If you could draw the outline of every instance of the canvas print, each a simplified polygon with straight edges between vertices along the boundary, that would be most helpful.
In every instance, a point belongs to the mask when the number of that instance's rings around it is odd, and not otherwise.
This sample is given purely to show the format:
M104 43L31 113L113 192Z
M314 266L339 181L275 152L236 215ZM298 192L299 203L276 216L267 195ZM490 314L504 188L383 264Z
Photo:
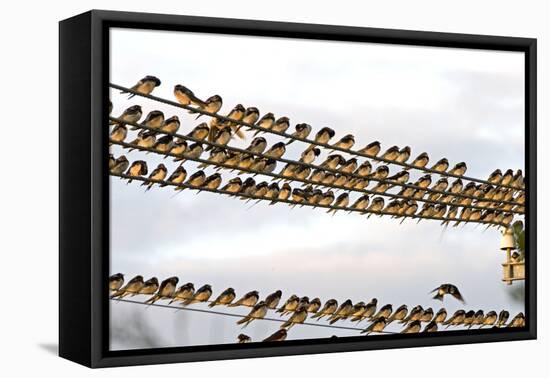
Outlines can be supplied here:
M272 343L279 346L293 340L325 339L330 341L350 337L379 338L397 334L405 339L419 333L468 333L509 332L525 326L525 196L525 57L523 52L367 43L110 28L109 121L110 244L109 269L109 346L112 351L231 344Z

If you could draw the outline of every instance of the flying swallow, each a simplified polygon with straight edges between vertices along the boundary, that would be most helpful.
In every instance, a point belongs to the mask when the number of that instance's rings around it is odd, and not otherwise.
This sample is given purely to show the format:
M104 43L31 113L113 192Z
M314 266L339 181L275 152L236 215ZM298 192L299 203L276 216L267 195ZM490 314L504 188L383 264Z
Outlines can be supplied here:
M337 142L333 144L333 147L339 148L347 150L351 149L355 143L355 139L353 135L352 134L348 134L343 137Z
M161 81L155 76L147 75L136 83L136 84L129 89L144 94L149 95L157 87L161 85ZM131 98L136 95L131 92L127 98ZM129 93L126 91L121 91L121 93Z
M379 317L374 320L367 328L362 331L360 332L362 333L366 333L368 336L370 333L377 332L382 332L384 329L386 325L386 318L384 317Z
M281 328L271 335L262 341L265 342L270 342L283 341L286 339L287 335L287 331L285 328Z
M175 115L171 117L167 119L166 119L160 128L161 131L172 134L177 132L178 131L180 127L180 123L179 118Z
M259 292L254 290L247 293L245 295L235 302L230 304L229 307L243 306L252 307L257 303L259 299Z
M163 181L165 178L167 174L167 169L164 164L161 163L153 170L149 176L149 180ZM154 182L149 182L145 181L140 185L147 186L146 191L151 189L151 187L156 183Z
M465 302L460 292L456 286L451 284L446 283L448 284L443 284L441 285L437 288L431 291L430 293L432 293L436 292L436 293L433 298L434 299L439 300L443 300L444 295L449 294L455 298L463 303L465 303Z
M264 301L260 301L252 307L252 308L248 315L237 321L237 324L244 324L242 328L244 328L254 320L256 319L260 319L264 318L267 313L268 309L267 305Z
M194 294L195 291L193 283L189 282L188 282L177 289L174 294L173 297L169 303L170 304L177 301L182 301L182 302L192 298Z
M109 290L112 291L116 291L120 289L124 283L124 275L121 273L117 273L112 275L109 277Z
M234 300L236 296L235 291L234 289L230 287L222 292L217 298L207 306L211 308L217 305L228 305Z
M295 131L290 135L294 138L302 139L306 139L309 135L311 133L312 129L311 125L304 123L300 123L295 126ZM288 145L295 141L295 139L290 139L286 144Z
M139 290L138 294L147 295L152 295L156 293L159 288L159 282L157 278L153 277L144 282L144 283L143 287Z
M421 329L421 322L417 320L411 322L400 332L404 334L413 333L419 333Z
M174 294L179 280L178 277L171 277L166 279L161 283L157 293L152 297L145 302L146 303L152 304L159 300L164 299L171 299Z
M195 105L199 107L205 107L205 102L196 97L193 91L182 85L176 85L174 88L174 95L179 103L183 105Z
M111 297L111 299L115 298L119 298L121 299L129 295L137 295L144 284L143 277L139 275L133 278L124 286L115 292Z
M210 285L206 284L205 284L194 293L192 297L185 300L182 304L184 306L200 302L204 302L208 301L212 294L212 289Z
M251 340L250 336L243 334L239 334L237 337L239 345L241 343L247 343L252 341L252 338Z

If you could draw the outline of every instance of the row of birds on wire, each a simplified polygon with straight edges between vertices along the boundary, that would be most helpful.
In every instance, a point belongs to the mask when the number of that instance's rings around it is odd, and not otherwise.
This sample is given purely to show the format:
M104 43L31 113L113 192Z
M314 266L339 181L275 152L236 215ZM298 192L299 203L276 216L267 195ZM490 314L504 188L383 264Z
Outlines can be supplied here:
M109 278L110 299L122 299L128 296L143 295L151 296L143 303L151 305L158 301L165 300L170 304L177 303L184 307L199 303L208 303L209 309L218 306L237 307L242 306L251 308L250 312L236 322L244 328L253 321L265 318L269 310L273 310L281 316L291 315L279 328L288 330L295 325L304 323L308 318L318 320L325 318L330 325L342 320L349 320L358 324L365 320L370 324L360 332L365 334L382 333L389 324L396 322L403 326L402 333L435 332L442 326L464 326L470 328L474 326L513 327L524 327L525 321L524 313L519 313L508 323L510 313L504 309L498 314L494 311L490 311L485 314L483 310L474 311L458 310L451 316L447 318L447 312L444 307L435 313L432 308L425 309L419 305L414 307L409 311L407 305L402 305L394 310L390 303L379 308L376 297L367 303L362 301L355 304L349 299L339 304L336 299L329 299L323 304L319 298L310 299L306 296L292 295L281 305L282 291L278 289L261 300L258 290L251 291L238 298L234 289L229 287L213 299L213 289L208 283L195 290L194 284L189 282L178 287L179 277L169 277L160 283L156 277L146 280L140 275L134 277L124 285L124 274L118 272ZM465 303L464 299L456 285L445 283L434 289L431 293L435 293L433 299L443 301L444 297L448 296ZM422 323L427 323L423 330Z
M178 103L187 107L195 105L196 109L190 109L189 113L207 112L211 114L210 125L204 123L200 126L207 128L208 141L227 140L226 144L235 135L244 139L244 134L241 130L244 124L253 131L255 136L262 132L277 133L289 138L287 145L296 140L306 140L313 131L311 125L304 123L297 124L295 131L291 134L286 133L290 126L290 121L288 117L281 117L277 118L271 113L267 113L260 117L259 110L255 107L246 108L239 103L225 116L218 115L223 103L221 96L214 95L203 101L195 95L191 89L179 84L174 87L174 96ZM443 158L428 169L429 155L424 152L408 163L411 156L411 148L407 146L402 148L393 145L380 155L381 149L380 142L376 141L357 151L351 150L355 143L355 137L351 134L346 135L333 144L328 145L335 135L335 131L328 127L323 127L316 133L311 145L308 149L313 150L317 145L405 166L422 170L426 169L443 175L464 176L467 170L467 166L465 162L457 163L451 170L448 160ZM522 171L518 170L515 174L511 169L503 172L497 169L486 180L488 184L520 190L524 190L524 181ZM174 133L178 131L180 124L179 118L175 115L165 120L162 111L154 110L148 114L142 124L154 129L170 133ZM161 82L158 78L151 76L146 76L129 89L144 95L149 95ZM140 105L135 105L126 109L119 117L118 127L124 128L124 122L137 123L141 120L143 113ZM200 118L203 114L199 113L196 118ZM112 112L112 103L108 112ZM134 97L133 92L128 97Z
M116 158L111 156L109 162L109 168L112 175L124 178L130 182L134 180L140 180L146 191L156 185L160 187L173 186L177 194L186 188L208 191L234 196L238 196L248 201L256 201L252 206L262 201L266 201L271 205L278 203L288 203L291 207L304 206L326 208L328 213L335 213L339 211L357 212L364 214L388 215L397 218L415 218L440 219L445 226L454 221L455 227L461 223L472 222L483 223L492 226L507 226L514 220L514 213L489 209L484 211L465 207L460 210L460 206L440 204L434 205L426 202L421 207L413 196L406 200L393 200L386 203L384 197L378 196L360 195L353 203L348 192L344 192L336 196L332 190L323 191L310 185L303 188L294 188L287 182L280 185L276 182L270 183L263 181L257 183L253 177L249 177L243 180L238 175L228 180L223 184L221 173L214 173L208 177L204 170L199 170L189 175L182 164L169 174L165 164L160 164L150 174L146 161L138 160L131 163L123 155Z
M427 201L442 201L447 203L454 200L456 205L473 205L506 211L513 210L519 212L524 212L525 193L521 191L515 196L517 190L497 187L489 184L477 184L471 181L465 185L460 178L449 184L448 177L443 177L433 184L431 174L422 175L416 182L408 182L411 174L406 169L391 175L387 165L380 165L375 170L367 159L360 165L355 157L347 160L341 154L330 154L320 165L313 165L315 158L320 155L320 149L307 147L297 162L289 162L277 173L285 179L307 181L322 185L358 191L369 190L376 193L384 194L394 187L401 187L401 191L395 194L399 196L412 196L419 200L427 196ZM119 144L131 150L138 149L173 157L175 161L182 162L187 159L205 161L220 168L253 172L269 175L275 172L277 164L285 153L285 143L279 142L268 148L265 137L255 137L246 149L224 148L232 136L229 131L220 131L221 137L215 139L216 147L210 144L204 149L202 142L209 134L209 125L201 124L192 129L187 136L197 142L189 145L186 140L168 134L156 139L157 133L149 129L142 129L132 141L126 142L127 133L124 126L114 126L110 136L111 143ZM200 158L206 150L210 151L209 158ZM508 170L504 175L514 177L512 170ZM367 188L372 180L375 185L371 188ZM208 165L202 162L201 167Z

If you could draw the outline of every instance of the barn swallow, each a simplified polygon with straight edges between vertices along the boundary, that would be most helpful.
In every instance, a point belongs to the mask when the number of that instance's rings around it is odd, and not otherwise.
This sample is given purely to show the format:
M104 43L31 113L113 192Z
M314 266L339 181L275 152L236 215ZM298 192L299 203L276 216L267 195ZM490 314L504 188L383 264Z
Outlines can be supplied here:
M352 300L348 299L342 303L334 313L333 315L329 317L328 322L329 320L329 324L332 324L341 319L345 319L346 318L350 315L353 310L353 305Z
M262 170L262 173L273 173L275 170L277 165L277 161L274 159L270 159L272 158L266 159L262 158L263 161L265 161L265 165Z
M422 332L425 333L433 332L437 332L438 331L438 327L437 322L433 321L432 321L427 324Z
M501 327L505 325L509 318L509 312L505 310L502 310L499 314L497 323L497 327Z
M369 196L367 194L360 196L351 206L351 208L355 209L362 210L366 209L369 203Z
M338 154L334 154L327 156L327 158L321 163L320 167L322 168L334 170L336 169L338 165L343 164L347 161L340 155Z
M292 295L292 296L288 298L286 302L275 312L280 313L281 313L281 316L285 315L297 309L299 302L300 298L295 295Z
M207 306L211 308L217 305L228 305L234 300L236 296L235 291L234 289L230 287L225 290L213 301Z
M177 289L174 294L173 297L169 303L170 304L177 301L182 301L182 302L192 298L194 294L195 291L193 283L189 282L188 282Z
M248 107L245 111L244 115L242 119L242 122L249 124L255 124L257 121L259 117L259 110L255 107Z
M176 138L176 139L173 143L170 152L171 155L175 155L179 158L184 154L187 149L188 145L186 141L186 140L178 138Z
M492 184L499 184L501 181L503 177L502 173L500 169L496 169L496 170L492 172L489 176L487 180L488 181Z
M138 294L147 295L152 295L156 293L159 288L159 282L157 278L153 277L146 281L145 280L143 287L139 290Z
M214 164L225 163L228 157L227 152L224 148L215 147L210 150L210 154L207 160L208 160L209 163L202 163L197 166L198 168L202 169L208 167L209 165Z
M423 152L414 159L411 163L412 166L419 168L424 168L429 162L429 155L425 152Z
M523 313L524 312L520 312L511 320L507 327L509 328L513 328L524 327L525 325L525 317Z
M410 312L405 318L400 321L401 324L405 324L410 322L419 320L422 316L424 310L423 310L422 306L418 305L414 307L413 307Z
M449 184L447 179L446 177L442 177L433 185L431 189L435 191L445 191L447 188Z
M338 207L340 207L344 208L348 206L349 202L349 194L345 192L344 192L337 197L333 205L333 206ZM338 209L330 209L326 212L329 213L334 212L335 214Z
M264 152L267 146L267 142L265 138L263 137L255 137L250 144L250 145L245 149L251 153L256 154L260 154Z
M440 218L444 217L447 211L447 206L443 204L438 204L434 206L433 214L432 212L431 216L436 218Z
M110 140L116 142L123 142L125 139L127 135L127 127L123 124L118 124L113 127L113 128L110 134Z
M254 305L248 315L237 321L237 324L243 324L243 328L244 328L254 320L256 319L260 319L264 318L267 313L268 309L267 304L263 301L261 301Z
M408 146L406 146L399 150L399 153L395 160L399 163L404 163L410 158L411 152L411 148Z
M156 77L151 75L147 75L136 83L136 84L129 89L144 94L149 95L157 87L161 85L161 81ZM136 95L131 92L127 98L131 98ZM121 91L121 93L129 93L126 91Z
M257 123L256 126L262 129L266 130L270 130L273 125L275 121L275 118L273 113L265 113L267 114L263 115ZM257 130L254 134L254 136L262 132L261 130Z
M200 302L204 302L208 301L212 294L212 289L210 285L206 284L205 284L194 293L192 297L185 300L182 303L183 306Z
M355 143L355 139L353 135L352 134L348 134L343 137L337 142L333 144L333 147L339 148L347 150L351 149Z
M173 137L170 135L165 135L156 140L155 144L153 145L153 149L161 153L169 153L173 145Z
M484 318L480 328L484 327L485 326L492 326L496 323L497 319L497 313L494 311L489 311L485 316L485 318Z
M409 172L405 170L403 170L391 176L387 177L387 180L395 181L399 183L405 183L409 180L409 176L410 176Z
M343 173L350 174L357 169L357 159L353 158L350 159L342 163L338 170L339 171Z
M172 134L177 132L178 131L180 127L180 123L179 118L175 115L165 120L163 124L160 128L161 131Z
M387 319L391 314L393 310L393 308L391 304L387 304L382 307L379 310L379 311L371 318L376 319L383 317L385 319Z
M113 166L110 170L111 173L118 174L118 175L122 174L127 170L129 166L129 162L126 157L123 155L114 160L116 161L115 162Z
M472 320L471 326L476 325L482 325L485 318L483 310L478 310L475 314L473 321Z
M247 293L245 295L235 302L230 304L229 307L244 306L248 307L252 307L257 303L259 299L259 292L254 290Z
M301 306L298 308L296 310L290 317L287 321L280 326L280 328L284 328L289 329L296 324L300 324L304 322L307 318L308 313L307 310L307 305L305 306Z
M114 167L116 163L116 159L115 159L113 154L110 153L109 156L109 160L108 167L110 171L113 167Z
M277 199L282 200L288 200L289 196L290 197L292 190L291 186L287 183L284 183L280 189Z
M381 150L381 146L379 141L374 141L358 151L360 153L366 155L370 157L376 157L380 151Z
M143 276L139 275L133 278L124 286L115 292L111 297L111 299L115 298L119 298L121 299L129 295L136 295L144 285Z
M384 198L380 197L377 197L373 198L371 203L369 207L366 209L370 212L378 213L381 212L385 205L385 203Z
M198 187L202 186L205 182L206 178L205 172L201 170L199 170L191 175L186 184L194 187Z
M308 313L317 313L317 312L321 307L321 300L318 298L313 298L309 303L307 310Z
M167 169L164 164L161 163L153 170L149 176L149 180L163 181L165 178L167 174ZM151 188L155 183L156 182L149 182L145 181L140 185L142 186L146 186L146 191L150 190Z
M117 273L112 275L109 277L109 290L112 291L116 291L120 289L124 283L124 275L121 273Z
M386 165L382 165L378 167L377 168L369 177L370 177L376 180L384 180L389 174L389 169Z
M462 162L458 163L447 173L458 176L462 176L466 173L467 169L467 167L466 163Z
M372 170L372 166L370 162L367 160L365 160L357 169L354 173L354 175L360 176L362 177L366 177L370 174Z
M450 189L449 189L451 193L456 194L461 193L463 189L463 183L461 179L459 178L452 183Z
M143 129L138 133L137 138L130 142L130 144L140 147L147 148L151 148L155 145L156 141L156 133L153 131L151 131ZM130 148L130 151L134 149Z
M324 185L329 185L329 186L333 184L337 178L337 176L331 173L325 173L323 179L322 177L321 183Z
M199 107L205 107L205 102L196 97L193 91L182 85L176 85L174 88L174 95L179 103L183 105L195 105Z
M182 183L185 179L187 175L187 173L184 167L182 166L178 166L169 177L167 181L173 184L178 185ZM167 185L163 183L159 186L163 187Z
M273 200L277 199L280 191L280 189L277 183L275 182L274 182L270 184L269 185L266 192L264 196L267 199Z
M403 334L415 333L419 333L421 329L421 322L418 320L416 320L411 322L400 332Z
M240 177L236 177L228 181L228 183L220 190L232 193L239 193L242 187L242 181Z
M299 161L300 162L307 164L311 164L315 159L315 158L319 156L321 152L319 148L309 148L302 152L301 157Z
M133 105L125 110L119 117L116 117L122 121L110 121L110 124L117 124L122 125L126 123L137 123L142 116L142 110L141 106L137 105Z
M171 277L164 280L160 285L157 293L152 297L144 303L152 304L159 300L164 299L171 299L174 294L179 280L178 277Z
M284 143L282 142L278 142L274 144L263 154L266 156L274 159L278 159L282 157L286 151L286 148Z
M126 175L130 176L139 177L147 174L148 172L147 165L145 161L141 160L137 160L132 163L128 169L126 173ZM129 178L128 183L129 183L133 180Z
M431 170L434 170L438 172L444 172L448 169L449 165L449 163L447 159L446 158L442 158L431 167Z
M365 310L362 314L354 316L351 319L352 322L360 322L365 319L371 319L376 312L377 302L377 300L378 299L374 298L365 306Z
M322 309L318 310L312 317L312 319L316 319L318 320L326 316L330 316L334 314L338 308L338 302L334 299L329 299L324 305Z
M218 173L214 173L206 178L202 186L201 187L212 190L214 190L218 189L222 182L222 178L220 174Z
M251 168L251 167L254 163L256 161L254 155L250 154L243 154L245 155L241 155L239 160L236 165L236 168L243 170L247 170ZM242 172L238 174L243 174L243 172Z
M281 328L271 335L262 341L265 342L274 342L283 341L286 339L287 335L287 331L285 328Z
M408 313L408 309L407 305L402 305L396 309L387 319L387 324L389 324L395 320L397 321L401 321L406 318L406 317Z
M377 332L382 332L384 329L386 325L386 318L384 317L379 317L374 320L367 328L362 331L360 332L362 333L366 333L368 336L370 333Z
M436 293L433 298L434 299L443 301L443 297L447 294L449 294L458 300L465 304L466 303L463 298L460 292L456 286L451 284L446 283L448 284L443 284L431 291L430 293L432 293L436 292Z
M443 323L442 324L447 326L446 329L450 326L454 326L459 325L463 323L466 315L466 313L464 310L460 309L455 312L450 318Z
M198 143L192 143L186 150L184 154L184 158L175 158L179 161L180 160L184 160L185 158L190 159L196 159L200 158L200 157L204 151L202 144Z
M399 147L395 146L393 146L389 148L381 155L382 160L383 159L392 161L396 160L399 156L400 152Z
M423 189L428 188L432 181L432 179L430 174L426 174L418 179L414 184L414 185L419 187Z
M306 123L300 123L295 126L295 131L290 135L294 138L302 139L306 139L309 135L311 133L312 129L311 125L310 125ZM290 139L286 144L288 145L295 141L295 139Z
M164 114L162 111L156 110L152 110L154 111L149 112L144 121L142 121L139 125L155 129L159 129L163 124L165 119ZM137 130L138 128L137 126L133 126L131 130Z
M356 178L352 180L351 183L353 189L362 190L366 188L369 184L369 180L365 179Z
M226 118L228 118L235 121L241 121L243 118L246 111L246 110L242 104L238 104L227 114Z
M216 113L221 109L223 102L222 98L218 95L213 95L205 100L203 104L199 107L203 110L210 113ZM197 119L204 114L198 114L196 118L194 119ZM195 113L195 111L191 110L190 109L189 113Z
M398 214L401 207L401 201L397 200L391 200L386 207L383 211L383 212L387 214L396 215Z
M276 309L280 301L282 294L282 290L278 290L273 293L268 295L264 300L268 309Z
M525 185L524 184L524 179L523 174L521 169L518 169L514 175L512 181L511 186L513 186L515 188L524 189Z
M247 195L251 195L254 191L256 186L256 182L255 181L252 177L248 177L243 183L240 193Z
M422 322L430 322L434 316L434 312L432 308L431 307L424 310L419 320Z
M250 336L244 334L240 334L237 336L238 342L239 343L248 343L252 341L252 338L251 340Z
M439 309L437 313L436 313L433 321L436 323L441 323L445 322L447 316L447 312L445 308L440 308L442 309Z
M281 117L275 121L270 130L281 133L285 133L289 126L289 118L287 117Z
M210 130L209 126L205 123L203 122L195 127L195 128L188 133L187 136L198 140L204 140L209 134Z
M324 127L318 131L316 135L314 140L316 143L323 144L328 144L329 140L335 135L335 131L332 129L328 127Z

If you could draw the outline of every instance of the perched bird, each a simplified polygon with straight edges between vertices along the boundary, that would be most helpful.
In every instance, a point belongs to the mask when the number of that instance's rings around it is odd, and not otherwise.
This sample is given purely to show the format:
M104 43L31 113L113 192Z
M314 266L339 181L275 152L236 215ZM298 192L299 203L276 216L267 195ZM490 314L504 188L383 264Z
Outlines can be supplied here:
M444 172L448 169L449 165L449 163L447 159L446 158L442 158L431 167L431 170L434 170L438 172Z
M257 123L256 126L262 129L266 130L270 130L273 125L275 121L275 118L273 113L265 113L260 119ZM254 136L255 136L260 133L261 133L261 130L257 130L254 134Z
M184 167L179 165L169 177L167 180L170 183L177 185L182 184L185 179L187 175L187 173ZM163 187L168 185L164 183L159 186Z
M433 332L437 332L438 331L438 327L437 322L433 321L432 321L428 323L422 332L425 333Z
M265 342L270 342L283 341L286 339L287 335L287 331L285 328L281 328L271 335L262 341Z
M445 191L447 188L449 184L447 179L446 177L442 177L433 185L431 189L435 191Z
M395 146L393 146L389 148L382 154L381 158L386 160L393 161L397 159L399 157L400 153L399 147Z
M379 310L372 318L374 319L383 318L387 320L387 319L391 314L393 310L392 306L391 304L387 304L382 307Z
M244 334L240 334L237 336L238 342L239 343L247 343L252 341L252 338L251 340L250 336Z
M383 331L386 325L386 318L384 317L378 317L380 318L375 318L375 319L367 328L362 331L360 332L362 333L366 333L368 336L370 333L377 332L375 333L381 332Z
M156 293L159 288L159 282L157 278L153 277L146 281L145 280L143 287L139 290L138 294L147 295L152 295Z
M255 107L248 107L245 111L244 115L242 119L242 122L249 124L255 124L257 121L259 117L259 110Z
M521 169L518 169L514 175L512 180L511 184L514 188L518 188L522 189L525 187L524 183L524 179L523 174Z
M137 295L144 284L143 278L140 274L131 279L126 285L119 289L110 297L111 299L115 298L119 298L121 299L129 295Z
M160 285L157 293L152 297L145 302L146 303L152 304L159 300L164 299L171 299L174 294L179 280L178 277L171 277L164 280Z
M280 133L285 133L286 131L289 127L289 118L287 117L281 117L275 121L270 130Z
M218 95L213 95L204 101L204 103L199 107L203 110L210 113L216 113L221 109L223 102L222 98ZM196 118L194 119L197 119L204 114L198 114ZM191 110L190 109L189 113L196 113L195 111Z
M525 317L523 313L524 312L520 312L511 320L507 327L511 328L524 327L525 325Z
M249 324L255 319L260 319L264 318L267 313L268 309L267 304L263 301L259 302L253 306L251 310L247 316L237 321L237 324L244 324L243 328L247 326Z
M167 174L167 169L165 165L161 163L152 171L148 178L150 180L155 180L153 181L149 181L150 182L145 181L140 185L145 186L146 186L146 191L151 189L151 187L156 183L154 181L162 181L164 180Z
M317 313L317 312L321 307L321 300L318 298L313 298L309 303L307 310L310 313Z
M152 148L161 153L169 153L173 145L173 137L170 135L164 135L157 140L153 146L154 147Z
M365 177L369 176L372 170L372 166L370 162L367 160L365 160L356 170L354 173L354 175Z
M491 311L486 314L484 319L480 328L486 326L493 326L496 322L498 317L496 312L495 311Z
M396 159L395 160L399 163L404 163L410 158L411 152L411 148L408 146L406 146L399 150L399 153Z
M254 290L247 293L245 295L235 302L230 304L228 307L244 306L251 307L252 307L258 302L259 298L259 292Z
M505 326L510 316L508 311L504 310L502 310L499 314L497 323L497 327L500 327Z
M286 302L275 312L280 313L281 313L281 316L285 315L297 309L299 303L299 299L296 295L292 295L292 296L288 298Z
M338 170L339 171L346 174L350 174L357 169L357 159L353 158L342 163Z
M295 131L290 135L294 138L302 139L306 139L309 135L311 133L312 129L311 125L304 123L300 123L295 126ZM295 141L295 139L290 139L286 144L288 145Z
M205 183L206 177L205 172L201 170L199 170L191 175L188 180L186 184L195 187L200 187Z
M407 305L402 305L396 309L394 313L390 315L387 319L387 324L389 324L395 320L398 321L402 321L406 317L408 313L408 309Z
M413 321L417 321L421 319L424 310L423 310L422 306L418 305L414 307L413 307L410 312L405 318L400 321L401 324L406 324Z
M352 300L348 299L342 303L334 313L333 315L328 318L330 324L334 323L340 319L344 319L348 317L351 313L353 310L353 305Z
M358 151L360 153L366 155L370 157L376 157L380 151L381 147L380 142L376 141L374 141Z
M286 148L284 143L282 142L278 142L274 144L263 154L266 156L274 159L278 159L282 157L286 151Z
M161 81L156 77L151 75L147 75L136 83L136 84L129 89L144 94L149 95L157 87L161 85ZM129 98L135 97L135 93L130 93L128 97ZM127 93L129 92L124 90L120 93Z
M177 301L181 301L183 302L193 297L195 291L193 283L189 282L179 287L175 292L172 299L169 303L170 304Z
M230 180L229 180L225 186L220 189L224 191L232 193L239 193L242 187L242 181L240 177L237 177Z
M183 155L186 151L188 147L187 141L184 139L178 138L174 141L170 150L170 154L176 156L175 160L176 159L183 159Z
M174 88L174 95L179 103L183 105L195 105L202 108L206 105L204 101L195 96L195 94L191 90L186 87L182 85L176 85Z
M463 326L468 326L466 327L471 328L473 324L476 315L475 311L471 310L467 312L466 312L464 316L464 318L461 323L462 323Z
M321 152L319 148L309 148L302 152L301 157L299 161L300 162L307 164L311 164L315 159L315 158L319 156Z
M124 111L119 117L116 117L121 121L110 121L110 124L119 125L123 125L126 123L137 123L142 116L142 110L141 106L137 105L133 105L125 110Z
M352 210L353 209L362 210L366 209L369 203L369 196L366 194L361 196L351 205Z
M424 168L429 162L429 155L425 152L423 152L414 159L411 163L412 166L419 168Z
M416 320L411 322L400 332L404 334L413 333L419 333L421 329L421 322L418 320Z
M162 126L160 126L160 130L164 132L172 134L177 132L179 130L180 126L180 122L178 116L175 115L165 120Z
M212 294L212 289L210 285L206 284L205 284L194 293L192 297L187 299L183 301L182 305L185 306L196 303L200 302L204 302L208 301Z
M475 314L472 322L470 327L474 325L482 325L485 318L483 310L478 310Z
M386 165L382 165L378 167L377 168L369 177L370 177L376 180L382 180L386 179L387 176L388 178L389 173L389 169Z
M264 300L269 310L270 309L275 309L278 305L282 296L282 290L278 290L273 293L268 295Z
M250 144L246 149L249 152L254 154L263 153L267 146L267 142L265 138L263 137L255 137Z
M450 318L442 324L447 325L447 329L450 326L454 326L462 324L465 318L466 313L464 310L460 309L455 312Z
M143 129L138 133L137 138L129 143L138 147L149 148L153 148L156 142L156 137L157 133ZM134 149L135 148L130 148L130 151Z
M315 137L314 141L319 144L327 144L331 138L335 136L335 131L332 129L328 127L324 127L318 131Z
M399 183L405 183L409 180L409 176L410 176L409 172L405 170L403 170L391 176L387 177L387 180L395 181Z
M109 156L109 160L108 167L110 171L115 165L116 163L116 161L113 154L110 153Z
M289 329L296 324L299 324L303 323L306 319L308 314L307 309L307 305L305 306L301 306L298 308L296 310L290 317L287 321L280 326L280 328L285 328Z
M418 179L414 184L414 185L424 189L430 186L432 179L430 174L426 174Z
M341 155L337 154L331 154L321 163L320 167L322 168L334 170L338 167L338 165L344 164L346 161Z
M338 308L338 302L334 299L329 299L320 310L319 310L312 316L312 320L316 318L318 320L326 316L330 316L334 314Z
M433 298L434 299L443 301L443 299L444 295L449 294L455 298L463 303L465 303L465 302L460 292L456 286L451 284L446 283L448 284L443 284L431 291L430 293L432 293L436 292L436 293Z
M441 323L445 322L447 316L447 312L445 308L441 308L435 315L433 321L433 322L437 323Z
M208 307L212 308L213 307L217 305L228 305L234 300L236 296L235 291L234 289L230 287L225 290L213 301L209 303Z
M380 213L383 209L385 205L385 203L384 198L380 197L374 197L371 202L370 206L365 210L367 210L372 213Z
M149 112L145 119L140 125L143 126L155 129L159 129L163 124L165 119L164 114L162 111L156 110L152 110L154 111ZM131 128L134 130L137 130L138 128L139 127L135 126Z
M222 182L222 178L220 174L218 173L214 173L206 178L202 186L202 187L207 189L214 190L218 189Z
M147 174L148 170L146 162L142 160L137 160L132 163L128 169L126 173L126 175L130 176L139 177ZM133 180L129 178L128 183L129 183Z
M333 205L333 206L343 208L347 207L349 203L349 195L346 191L337 197ZM334 214L335 212L340 209L332 208L327 211L327 213L333 212Z
M111 131L110 136L110 141L115 142L123 142L127 136L127 127L123 124L116 124Z
M501 181L503 177L502 173L500 169L496 169L496 170L492 172L489 176L487 181L488 181L492 184L497 184Z
M333 147L339 148L343 149L348 150L353 147L354 143L355 145L355 140L353 135L352 134L348 134L343 137L337 142L333 144Z
M422 322L430 322L434 316L434 312L432 308L429 308L424 310L419 320Z
M458 163L447 173L458 176L462 176L466 173L467 169L466 163L462 162Z
M119 290L122 286L124 282L124 275L121 273L117 273L112 275L109 277L109 290L111 291L115 291Z
M209 134L210 130L209 126L205 123L201 123L191 130L187 135L188 137L193 138L197 140L204 140Z
M123 155L116 159L114 164L111 169L110 167L110 172L118 175L122 174L127 170L129 166L129 162L126 157Z

